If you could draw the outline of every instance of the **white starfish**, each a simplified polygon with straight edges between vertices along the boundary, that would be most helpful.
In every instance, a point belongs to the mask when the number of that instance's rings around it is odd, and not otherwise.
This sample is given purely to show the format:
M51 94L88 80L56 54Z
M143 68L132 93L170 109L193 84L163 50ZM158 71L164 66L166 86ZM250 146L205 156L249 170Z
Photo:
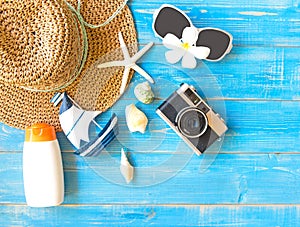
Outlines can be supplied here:
M122 82L120 90L120 94L122 94L125 90L126 86L129 76L130 69L132 69L139 73L142 76L151 83L155 83L151 76L135 63L153 46L153 42L148 43L146 46L139 51L132 57L131 58L127 47L125 43L121 32L119 32L119 40L122 51L124 56L124 60L120 61L116 61L108 62L101 64L98 65L97 68L104 68L116 66L124 66L125 68L122 79Z

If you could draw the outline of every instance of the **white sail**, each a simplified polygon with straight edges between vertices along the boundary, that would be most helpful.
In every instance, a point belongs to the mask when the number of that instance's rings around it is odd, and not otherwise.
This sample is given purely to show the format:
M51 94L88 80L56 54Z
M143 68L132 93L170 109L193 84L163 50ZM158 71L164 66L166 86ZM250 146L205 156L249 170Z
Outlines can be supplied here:
M81 140L88 142L89 142L89 126L95 117L101 113L101 111L88 111L82 110L73 105L58 116L63 130L67 137L74 146L79 150L80 146Z
M102 141L103 141L103 140L113 129L116 125L118 120L116 116L115 119L114 117L111 123L107 129L100 137L95 140L94 144L90 146L90 147L80 154L81 156L85 156L89 153Z

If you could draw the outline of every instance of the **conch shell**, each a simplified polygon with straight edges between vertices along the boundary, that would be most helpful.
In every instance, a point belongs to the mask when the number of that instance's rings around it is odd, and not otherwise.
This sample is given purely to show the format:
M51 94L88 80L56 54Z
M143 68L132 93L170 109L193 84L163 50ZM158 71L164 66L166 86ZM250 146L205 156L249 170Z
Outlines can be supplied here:
M138 132L136 131L143 133L145 132L148 122L146 115L133 104L126 106L125 112L126 116L126 120L128 128L129 128L130 132Z
M137 99L141 102L145 104L148 104L152 102L154 98L154 94L151 89L151 87L148 82L144 82L137 85L136 86L134 90L134 93Z
M131 182L133 178L134 172L134 168L129 162L127 158L123 148L121 150L121 156L120 171L127 183L127 184Z

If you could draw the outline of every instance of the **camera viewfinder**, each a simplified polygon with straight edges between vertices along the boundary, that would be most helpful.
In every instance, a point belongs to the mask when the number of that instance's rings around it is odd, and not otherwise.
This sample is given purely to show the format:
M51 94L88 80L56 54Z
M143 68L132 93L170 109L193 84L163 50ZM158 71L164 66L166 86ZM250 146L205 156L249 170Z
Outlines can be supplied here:
M194 103L192 104L197 105L199 103L200 99L189 87L184 93L188 98L189 96L189 99Z

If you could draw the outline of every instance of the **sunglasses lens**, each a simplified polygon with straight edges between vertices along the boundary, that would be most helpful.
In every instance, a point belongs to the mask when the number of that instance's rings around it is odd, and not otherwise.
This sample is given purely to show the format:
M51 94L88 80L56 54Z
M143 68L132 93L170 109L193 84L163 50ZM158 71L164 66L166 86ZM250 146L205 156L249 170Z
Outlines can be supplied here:
M231 42L231 39L229 35L219 30L211 29L205 29L200 32L196 44L198 46L202 46L209 47L211 51L207 59L212 60L217 60L223 57L227 50Z
M175 35L176 36L180 39L182 37L182 33L185 27L190 26L190 22L189 21L185 16L184 14L177 10L173 8L169 7L163 7L159 12L155 19L154 25L154 29L158 35L164 38L166 34L170 33Z

